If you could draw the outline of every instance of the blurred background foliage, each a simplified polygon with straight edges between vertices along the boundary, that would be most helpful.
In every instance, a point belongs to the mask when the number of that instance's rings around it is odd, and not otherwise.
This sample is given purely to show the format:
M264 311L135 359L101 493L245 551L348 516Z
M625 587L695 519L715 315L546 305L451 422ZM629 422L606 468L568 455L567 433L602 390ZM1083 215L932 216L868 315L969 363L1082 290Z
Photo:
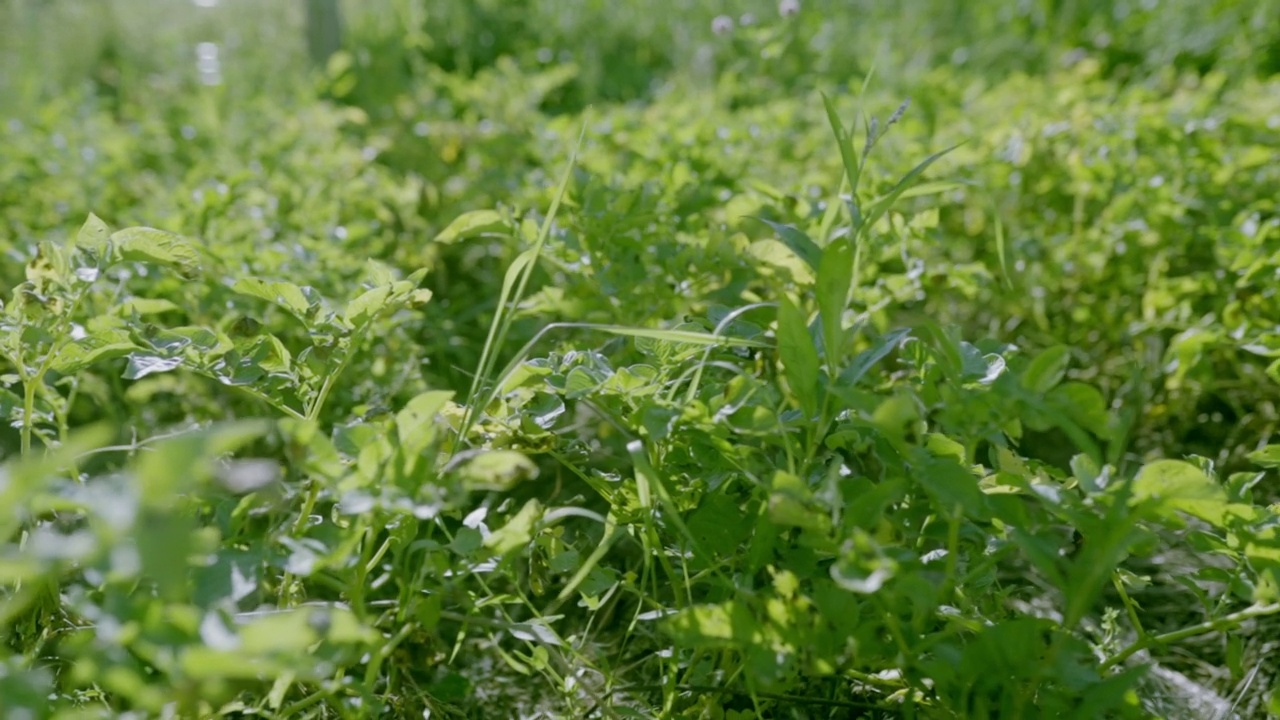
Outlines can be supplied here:
M530 338L539 311L627 323L658 323L740 296L757 262L745 250L770 233L753 215L803 224L819 214L839 170L815 91L827 92L852 113L854 92L875 67L864 109L883 118L906 97L913 105L869 173L876 193L926 154L957 141L967 143L937 167L955 183L934 219L909 227L926 274L904 267L896 244L884 244L870 290L916 312L1001 334L1030 348L1072 343L1110 402L1130 402L1124 425L1139 456L1184 444L1238 458L1248 437L1275 422L1273 383L1246 391L1271 360L1239 349L1267 347L1272 291L1254 287L1268 266L1239 262L1234 242L1266 246L1275 223L1270 142L1278 121L1274 75L1280 67L1280 4L1225 0L1023 0L1011 3L900 2L605 2L594 0L395 0L342 3L341 49L317 66L307 48L307 2L92 0L7 0L0 4L0 211L3 284L13 283L35 238L69 233L89 207L118 224L144 223L187 232L230 250L255 237L282 249L228 261L263 272L304 277L326 291L360 274L350 250L408 269L429 265L439 316L417 339L429 354L428 383L465 388L495 302L469 290L495 286L518 248L497 242L444 245L427 242L462 212L501 205L534 218L550 201L548 169L562 165L584 109L595 106L572 202L584 205L566 221L562 260L519 332ZM592 236L609 237L608 266L582 271L577 255ZM584 300L628 288L646 302L614 303L615 317ZM1007 236L1012 286L997 282L996 226ZM1196 329L1227 319L1221 333Z

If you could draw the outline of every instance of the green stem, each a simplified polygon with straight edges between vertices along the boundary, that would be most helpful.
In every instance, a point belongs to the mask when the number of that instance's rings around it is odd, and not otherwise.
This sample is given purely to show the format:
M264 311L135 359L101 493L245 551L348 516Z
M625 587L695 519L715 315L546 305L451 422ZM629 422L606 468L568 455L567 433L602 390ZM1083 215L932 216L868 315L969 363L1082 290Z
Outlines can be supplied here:
M24 411L21 429L20 456L24 458L29 457L31 450L31 438L34 421L34 407L37 378L27 378L23 380L24 399Z
M1136 605L1124 588L1119 576L1118 572L1113 572L1112 577L1113 585L1120 595L1127 612L1129 619L1135 630L1140 642L1148 636L1147 635L1138 617Z
M1139 639L1102 663L1102 669L1108 669L1117 665L1140 651L1153 647L1171 644L1198 635L1235 628L1246 621L1255 618L1280 613L1280 603L1272 603L1267 605L1258 605L1212 620L1156 636L1147 636Z

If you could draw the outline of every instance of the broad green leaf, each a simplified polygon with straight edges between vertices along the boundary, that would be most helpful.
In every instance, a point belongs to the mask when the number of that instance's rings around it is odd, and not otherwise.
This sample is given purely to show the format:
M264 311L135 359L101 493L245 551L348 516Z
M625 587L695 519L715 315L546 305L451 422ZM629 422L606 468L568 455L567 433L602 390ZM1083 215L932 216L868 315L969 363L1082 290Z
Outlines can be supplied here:
M168 372L182 366L182 356L166 357L157 356L145 353L134 353L129 355L127 367L123 375L124 379L131 380L140 379L152 374Z
M543 515L543 506L536 498L528 500L518 513L509 520L506 525L489 535L484 541L483 545L498 555L504 555L529 546L533 539L533 533L536 525Z
M1115 502L1107 509L1104 517L1090 517L1084 522L1077 522L1077 529L1083 537L1076 556L1072 562L1062 587L1067 600L1063 624L1066 629L1074 628L1089 612L1099 596L1103 586L1134 545L1143 538L1143 530L1136 526L1136 518L1128 510L1127 503Z
M375 630L365 627L351 611L341 607L328 605L312 605L267 614L253 618L239 629L242 652L252 656L269 656L278 653L306 657L311 646L322 640L337 643L367 644L377 642L381 637Z
M1216 525L1221 525L1227 510L1228 498L1225 489L1211 479L1192 463L1176 460L1158 460L1144 465L1133 481L1132 503L1146 503L1155 513L1170 516L1177 512L1184 512Z
M770 226L777 234L781 241L805 263L811 271L816 271L821 263L822 249L803 232L792 226L762 218L754 218Z
M435 237L435 242L447 244L488 235L506 235L511 232L511 228L505 217L500 213L494 210L478 210L465 213L459 216Z
M110 231L106 223L91 212L77 235L76 242L78 246L92 250L99 251L105 247L110 237Z
M0 466L0 537L11 538L24 521L28 521L27 510L29 501L45 484L75 462L76 458L109 442L115 432L114 428L104 422L78 430L71 435L69 441L46 452L27 456L13 456Z
M1047 349L1040 353L1027 367L1022 374L1021 379L1022 386L1032 393L1038 395L1046 394L1058 384L1064 376L1070 360L1070 348L1064 345L1059 345Z
M1275 468L1280 467L1280 445L1270 444L1260 449L1253 452L1249 453L1247 457L1249 461L1259 466L1269 468Z
M300 318L304 318L310 309L312 304L306 295L304 289L292 283L281 281L268 281L252 277L239 279L231 288L234 292L262 299L280 306Z
M135 227L121 230L111 234L110 239L118 260L142 262L156 264L176 269L184 277L194 277L200 269L200 256L198 250L188 239L176 234L156 229L144 227Z
M1100 438L1106 439L1110 435L1109 428L1110 419L1105 400L1100 392L1095 387L1081 382L1070 381L1053 388L1049 395L1049 402L1064 413L1087 431Z
M990 518L990 511L985 495L979 486L977 477L965 466L951 457L936 457L919 448L914 454L914 467L913 478L921 485L934 501L940 514L950 515L958 508L966 517L984 520Z
M750 531L750 518L744 514L743 509L737 501L722 492L717 492L704 498L695 511L688 517L687 524L699 546L717 557L731 556L745 539ZM714 562L714 558L697 558L698 562Z
M117 307L118 314L122 316L142 315L152 315L181 310L179 306L171 300L160 298L148 298L134 297L126 300Z
M818 354L804 317L788 297L784 297L780 300L777 318L777 332L779 351L788 385L806 415L810 418L817 416L819 403L819 372L820 362Z
M764 638L760 624L745 605L732 600L720 604L710 605L696 605L682 610L667 618L662 624L663 629L678 643L684 647L738 647L762 642Z
M249 656L238 650L219 650L203 646L196 645L183 648L179 661L179 665L185 677L195 681L226 680L263 681L279 675L286 670L285 665L278 661L261 657Z
M845 337L842 321L853 278L853 248L848 238L839 238L826 247L823 251L818 269L815 291L821 318L829 372L834 376L842 359Z
M949 458L963 465L966 461L966 451L964 445L941 433L930 433L926 435L924 446L929 452L938 457Z
M799 478L792 474L780 470L775 472L772 481L772 488L768 500L767 511L769 519L776 525L805 528L824 535L830 528L830 516L816 508L810 491Z
M49 241L43 241L37 244L35 256L28 263L25 268L25 278L35 289L38 294L49 294L67 280L69 263L67 257L67 250Z
M774 271L783 273L800 286L807 286L813 283L815 278L813 269L794 252L783 243L771 238L766 238L751 243L747 249L748 255Z
M491 450L461 454L454 459L453 463L465 488L476 489L506 490L523 481L537 477L539 469L526 455L513 450Z
M84 341L70 343L60 348L51 367L58 372L65 375L73 375L97 362L126 356L138 348L131 342L114 342L98 343L89 338Z
M358 328L363 326L390 304L392 289L389 285L373 288L361 294L349 302L344 311L344 316L349 323Z
M407 454L415 455L425 449L435 437L435 417L455 395L452 391L428 391L413 397L396 416L396 426L399 440Z

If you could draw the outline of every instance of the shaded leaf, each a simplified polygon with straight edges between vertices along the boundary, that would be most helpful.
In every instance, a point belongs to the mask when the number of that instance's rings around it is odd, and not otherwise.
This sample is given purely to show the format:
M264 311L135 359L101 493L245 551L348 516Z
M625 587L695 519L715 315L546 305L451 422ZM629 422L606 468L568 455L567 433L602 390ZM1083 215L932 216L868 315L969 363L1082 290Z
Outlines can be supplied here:
M806 415L811 418L817 415L819 402L819 357L804 317L792 302L784 296L780 301L777 318L777 331L779 351L788 385Z

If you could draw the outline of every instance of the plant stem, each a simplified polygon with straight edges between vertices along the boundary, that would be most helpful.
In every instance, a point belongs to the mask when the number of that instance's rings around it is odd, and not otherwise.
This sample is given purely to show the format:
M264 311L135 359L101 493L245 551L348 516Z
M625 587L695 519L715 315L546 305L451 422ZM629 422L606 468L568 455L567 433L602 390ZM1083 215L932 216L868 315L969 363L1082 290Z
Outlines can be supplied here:
M1273 614L1280 612L1280 602L1264 605L1256 605L1228 615L1174 631L1159 635L1142 637L1102 663L1102 669L1108 669L1117 665L1140 651L1153 647L1169 644L1202 634L1234 628L1248 620Z
M1145 639L1147 635L1138 617L1136 605L1124 588L1119 576L1118 572L1113 572L1112 577L1113 584L1120 596L1128 614L1130 621L1138 635L1139 641Z
M23 382L24 396L24 408L20 445L20 456L24 458L29 457L31 450L31 438L34 422L34 406L37 378L25 378Z

